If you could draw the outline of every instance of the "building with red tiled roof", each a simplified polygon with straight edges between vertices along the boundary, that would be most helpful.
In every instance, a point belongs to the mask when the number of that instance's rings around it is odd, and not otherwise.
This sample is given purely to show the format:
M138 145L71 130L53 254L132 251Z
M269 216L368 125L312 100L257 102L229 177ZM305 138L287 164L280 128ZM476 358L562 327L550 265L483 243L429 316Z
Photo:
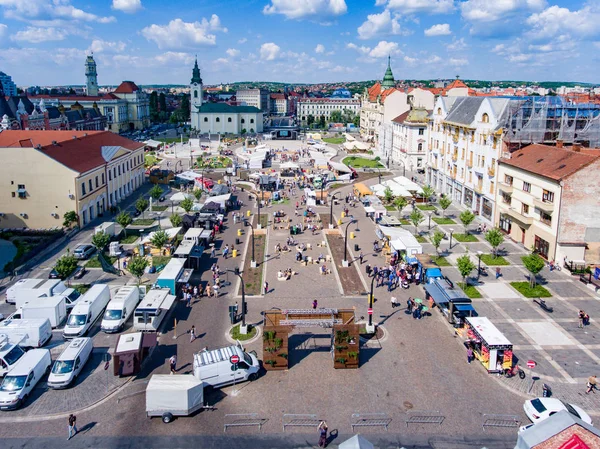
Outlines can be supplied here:
M116 94L131 94L140 90L140 89L134 82L130 81L123 81L113 92Z
M1 228L47 228L62 227L64 213L74 210L79 217L78 226L85 226L111 207L116 207L122 199L132 194L144 182L144 145L108 131L17 131L9 130L0 132L0 151L3 161L0 171L0 178L4 180L0 194L0 210L3 214Z
M496 223L508 235L528 248L534 247L539 254L549 260L561 261L566 260L592 264L600 263L600 234L598 226L600 211L600 149L583 148L578 145L566 148L560 143L556 146L536 144L527 146L498 161L498 183L496 197L497 210Z

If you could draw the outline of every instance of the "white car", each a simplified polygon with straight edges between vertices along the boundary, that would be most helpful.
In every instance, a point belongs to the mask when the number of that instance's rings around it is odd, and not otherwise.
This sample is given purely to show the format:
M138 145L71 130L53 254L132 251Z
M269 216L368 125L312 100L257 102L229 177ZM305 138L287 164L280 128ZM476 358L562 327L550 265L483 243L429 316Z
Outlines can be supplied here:
M546 398L542 397L526 401L523 406L526 415L534 424L544 420L562 410L565 410L586 423L592 425L592 421L589 415L584 410L577 406L554 398Z

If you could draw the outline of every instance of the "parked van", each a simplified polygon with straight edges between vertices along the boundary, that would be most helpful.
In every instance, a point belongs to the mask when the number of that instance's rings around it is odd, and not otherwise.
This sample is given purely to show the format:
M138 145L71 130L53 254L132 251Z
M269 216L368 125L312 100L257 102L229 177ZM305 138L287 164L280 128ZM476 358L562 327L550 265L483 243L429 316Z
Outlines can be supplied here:
M55 361L48 379L48 387L55 389L66 388L71 384L80 373L91 355L93 348L93 342L91 338L87 337L82 337L72 340L69 344Z
M120 288L116 294L108 304L101 323L101 330L107 333L120 332L138 304L141 294L140 289L136 286L125 286Z
M65 298L61 296L52 296L54 297L42 298L37 298L24 303L21 308L21 318L28 319L42 319L46 318L50 320L52 328L56 328L63 323L67 316L66 303Z
M135 310L133 326L136 331L157 331L164 318L172 307L175 301L176 297L170 294L170 290L166 287L161 289L151 289Z
M26 352L19 346L10 342L6 336L3 336L0 342L0 377L5 376L15 365L18 361Z
M6 302L8 303L15 304L17 295L19 290L30 290L38 287L42 285L46 280L42 279L20 279L13 285L7 289L6 294Z
M22 347L41 347L52 338L52 330L50 322L47 318L45 319L10 319L0 322L0 336L5 335L10 343L18 345Z
M246 353L241 345L238 341L238 344L208 351L204 351L194 354L193 363L193 373L196 378L214 387L221 387L234 383L248 380L253 381L257 379L260 365L255 352ZM233 354L239 356L240 361L237 365L237 370L233 371L230 359Z
M15 291L12 296L13 302L19 309L25 302L29 302L37 298L44 298L51 297L63 294L67 289L63 281L56 279L50 280L43 280L35 286L26 283Z
M110 291L108 285L93 285L78 301L68 318L63 333L63 337L67 339L76 337L80 337L86 334L97 320L102 316L102 313L110 300Z
M50 368L51 362L50 351L45 349L33 349L24 354L10 372L5 376L0 388L0 410L13 410L19 408L26 400L36 385Z

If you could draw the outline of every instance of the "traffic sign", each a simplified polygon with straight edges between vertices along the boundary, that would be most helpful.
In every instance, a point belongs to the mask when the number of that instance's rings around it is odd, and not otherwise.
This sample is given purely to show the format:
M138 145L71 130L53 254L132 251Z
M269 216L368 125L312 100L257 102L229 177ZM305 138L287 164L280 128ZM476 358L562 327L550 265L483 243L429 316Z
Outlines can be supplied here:
M237 355L232 355L230 358L230 360L231 364L235 364L239 363L240 359L241 358Z
M368 308L368 314L371 315L373 314L373 308Z
M527 367L531 369L535 368L536 366L536 362L532 360L528 360L527 363Z

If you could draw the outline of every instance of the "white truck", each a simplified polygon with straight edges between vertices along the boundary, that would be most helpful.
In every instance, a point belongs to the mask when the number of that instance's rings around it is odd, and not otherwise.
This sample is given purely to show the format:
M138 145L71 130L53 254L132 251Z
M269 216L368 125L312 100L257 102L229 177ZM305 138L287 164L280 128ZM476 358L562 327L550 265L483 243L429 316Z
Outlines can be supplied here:
M52 328L56 328L66 319L67 315L66 302L64 296L54 296L47 298L37 298L29 302L25 302L20 309L21 313L21 318L26 319L42 319L46 318L50 321Z
M212 350L203 350L193 355L193 373L196 378L213 387L220 387L248 380L253 381L257 379L260 365L255 352L247 353L238 341L238 344ZM239 360L235 370L230 360L233 355L238 356Z
M18 286L19 282L9 289L17 287L10 295L9 299L9 293L7 290L7 302L13 303L17 308L21 308L25 302L29 302L36 298L47 298L60 295L68 290L63 281L59 280L43 280L37 279L38 283L30 283L26 282Z
M52 338L52 330L50 322L47 318L45 319L10 319L0 322L0 336L5 335L9 342L27 348L36 348L41 347Z
M84 336L101 316L103 311L110 300L110 291L108 285L95 284L80 298L69 316L63 332L63 337L67 339Z
M169 423L173 420L174 416L187 416L204 407L203 404L203 398L204 382L197 380L192 374L175 375L167 375L153 374L146 388L146 412L148 417L161 416L163 423Z
M120 332L123 328L125 324L134 311L143 295L141 289L136 286L125 286L120 288L108 304L105 311L101 324L101 330L106 333Z
M115 236L116 232L115 227L115 222L105 222L95 227L95 229L94 233L96 234L100 233L104 233L110 236L111 238Z

